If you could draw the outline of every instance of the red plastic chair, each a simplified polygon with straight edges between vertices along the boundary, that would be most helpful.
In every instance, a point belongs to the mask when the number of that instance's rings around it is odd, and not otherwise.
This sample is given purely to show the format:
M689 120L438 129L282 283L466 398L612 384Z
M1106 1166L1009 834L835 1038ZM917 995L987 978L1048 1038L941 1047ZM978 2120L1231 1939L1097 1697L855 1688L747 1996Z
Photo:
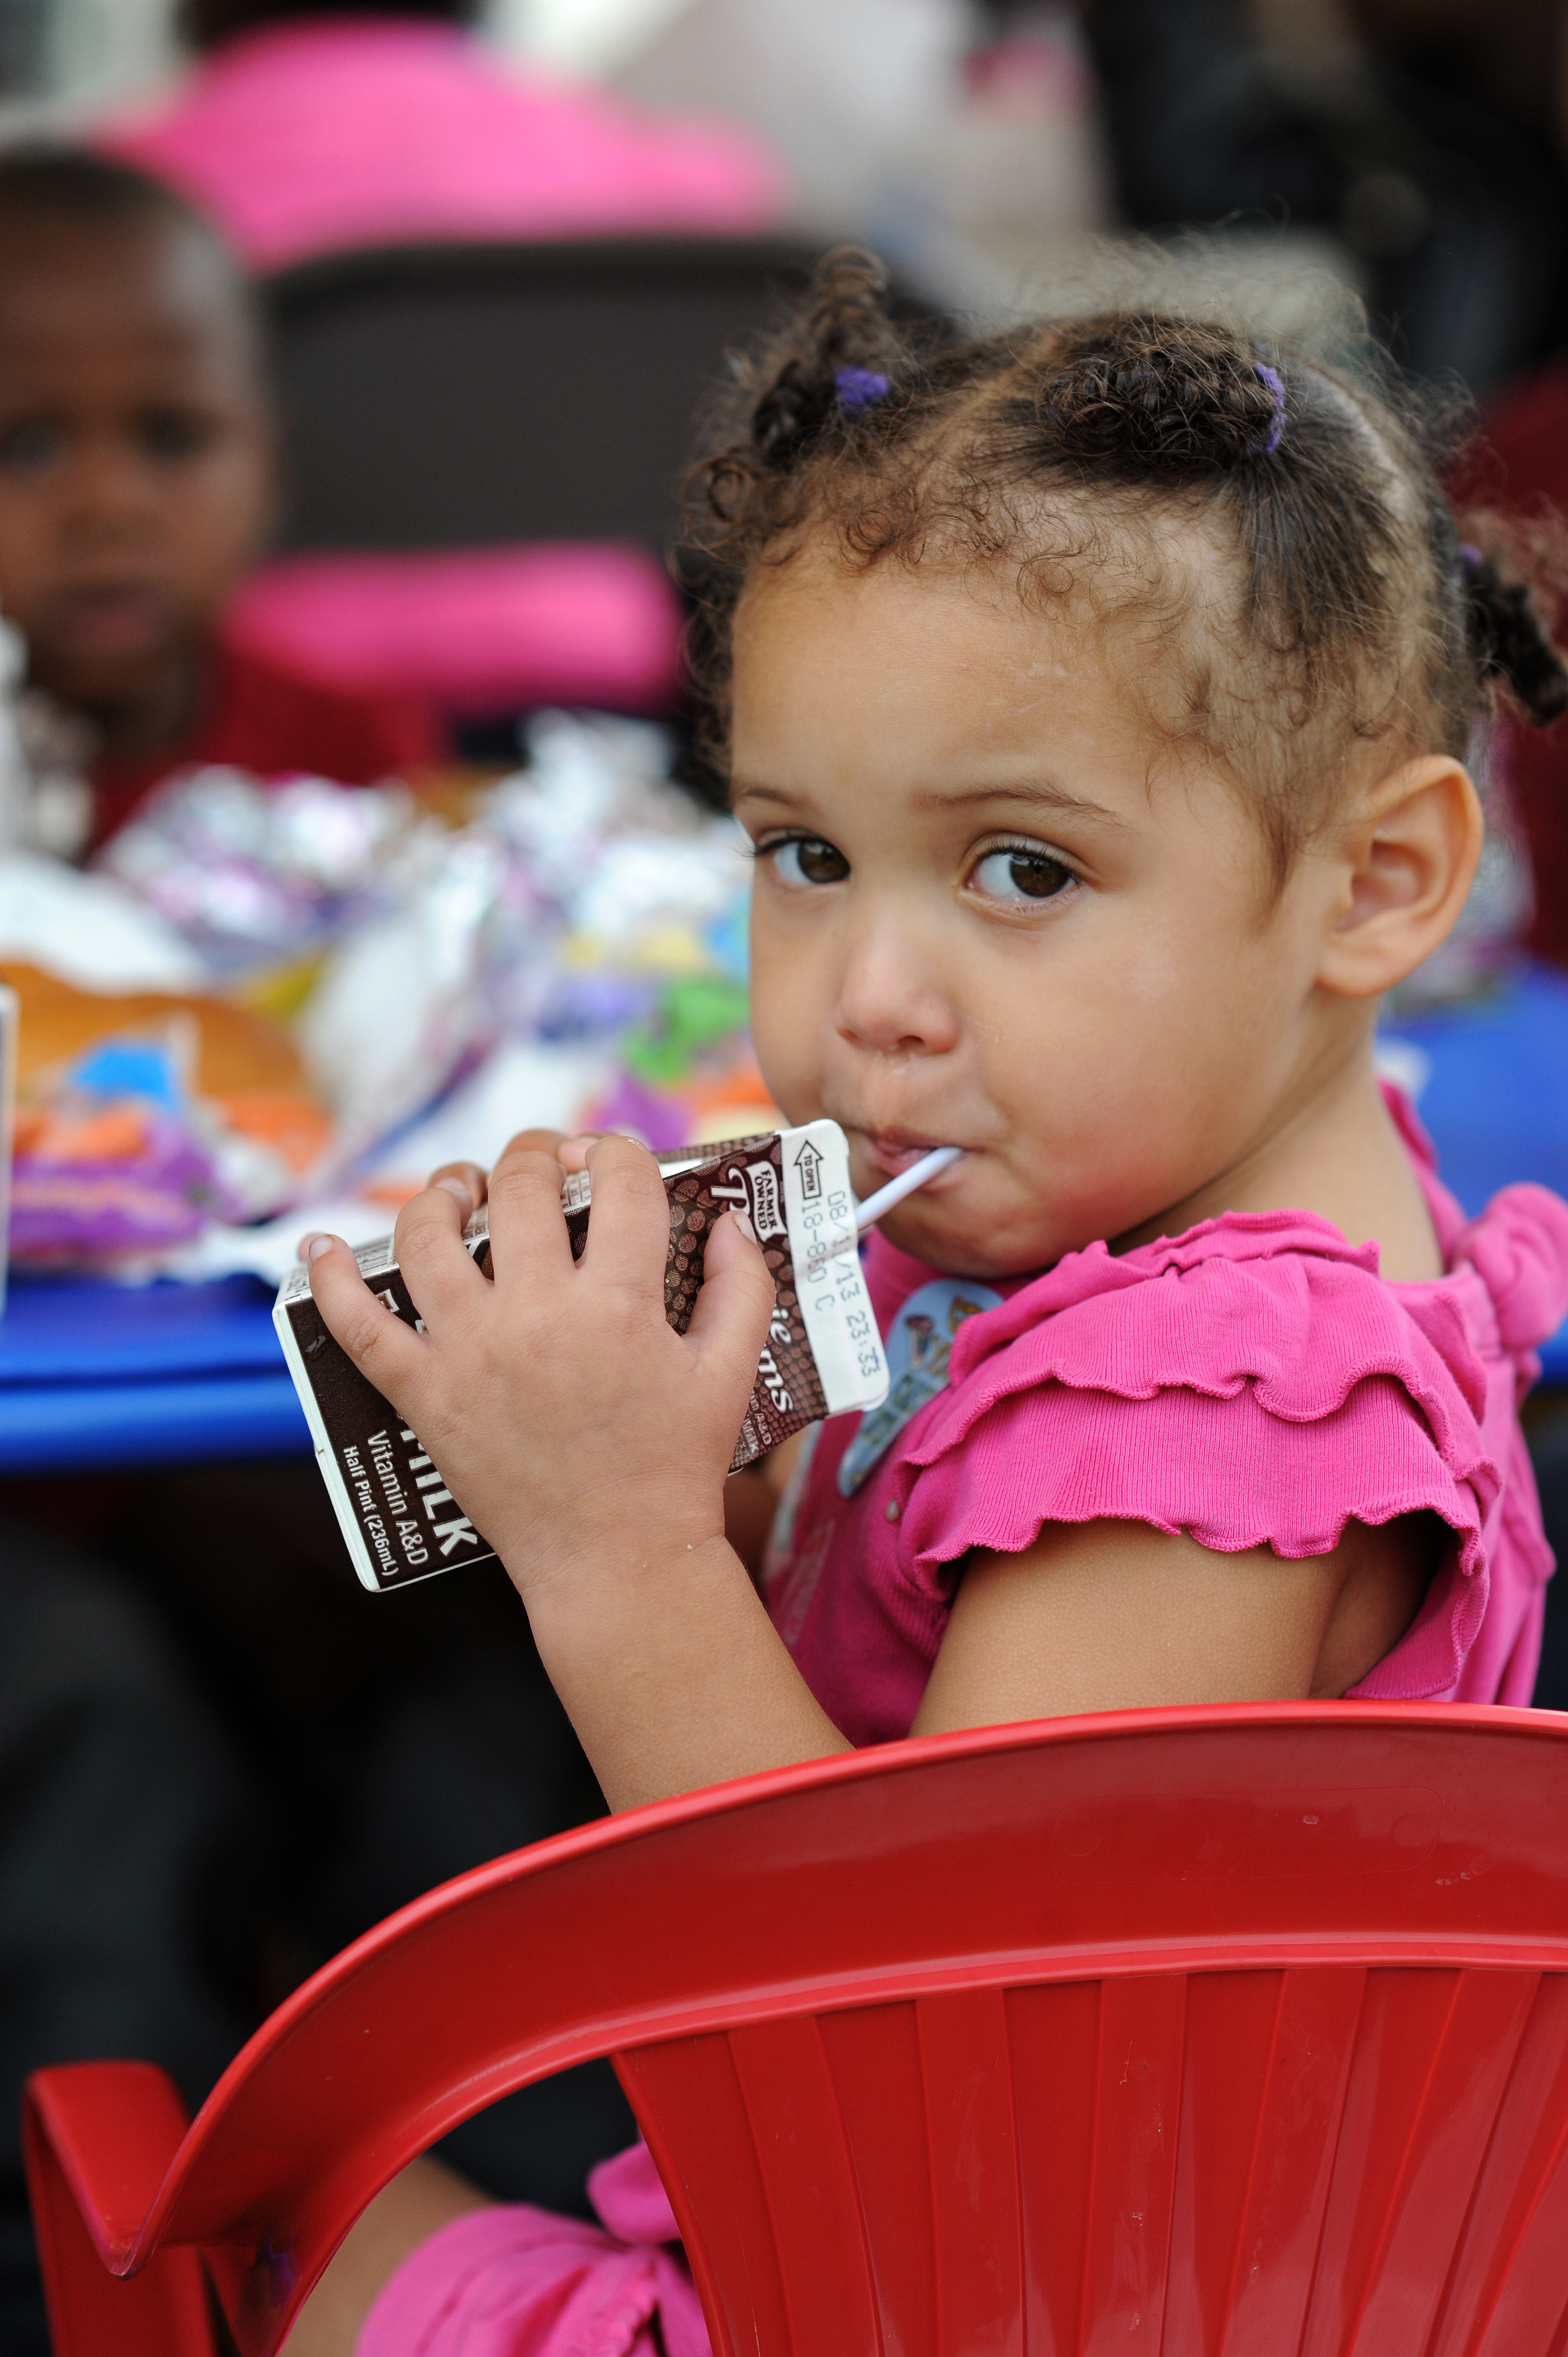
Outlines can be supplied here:
M461 2119L531 2079L609 2050L670 2190L719 2357L1081 2357L1141 2351L1180 2357L1558 2357L1568 2344L1568 1718L1518 1711L1372 1706L1275 1706L1136 1714L971 1732L786 1770L593 1825L478 1870L382 1924L296 1993L243 2051L188 2131L168 2081L139 2064L81 2064L38 2074L27 2092L28 2159L59 2357L265 2357L360 2208L402 2164Z

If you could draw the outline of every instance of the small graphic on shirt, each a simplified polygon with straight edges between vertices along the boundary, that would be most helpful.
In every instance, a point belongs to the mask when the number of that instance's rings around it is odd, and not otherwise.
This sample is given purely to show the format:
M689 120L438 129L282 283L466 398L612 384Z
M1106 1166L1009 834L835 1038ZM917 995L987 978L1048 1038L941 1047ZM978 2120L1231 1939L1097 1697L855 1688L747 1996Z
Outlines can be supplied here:
M897 1436L918 1411L947 1386L951 1341L965 1318L1000 1306L1003 1297L988 1286L944 1277L923 1286L903 1304L888 1330L886 1346L891 1381L887 1396L879 1407L865 1411L838 1468L837 1485L843 1497L853 1496Z

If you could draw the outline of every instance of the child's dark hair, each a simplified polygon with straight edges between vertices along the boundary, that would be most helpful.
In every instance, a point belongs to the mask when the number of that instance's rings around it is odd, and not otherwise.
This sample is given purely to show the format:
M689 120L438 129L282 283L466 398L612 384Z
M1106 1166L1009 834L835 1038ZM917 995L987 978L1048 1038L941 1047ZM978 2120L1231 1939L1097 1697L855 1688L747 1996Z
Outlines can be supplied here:
M145 221L163 221L189 228L221 244L217 233L204 217L172 188L138 168L84 148L56 141L33 140L0 149L0 225L20 221L51 220L88 226L115 226Z
M1542 725L1568 708L1568 677L1528 590L1459 537L1415 403L1292 350L1253 341L1229 325L1140 309L1039 321L988 338L895 323L875 258L848 251L827 258L797 317L762 350L737 362L686 490L687 541L705 562L692 657L717 752L726 733L731 623L742 590L759 566L784 564L826 533L841 563L865 568L884 560L1004 569L1035 602L1086 592L1098 614L1133 615L1172 659L1157 666L1160 726L1226 766L1257 798L1277 876L1333 808L1345 755L1359 739L1463 756L1499 683L1527 718ZM1189 525L1184 544L1157 543L1148 528L1156 518Z
M7 238L47 224L92 235L140 231L166 231L196 240L206 248L212 265L209 281L258 373L262 371L260 316L253 293L236 257L214 225L177 190L134 167L66 143L38 140L0 147L0 266L4 266Z

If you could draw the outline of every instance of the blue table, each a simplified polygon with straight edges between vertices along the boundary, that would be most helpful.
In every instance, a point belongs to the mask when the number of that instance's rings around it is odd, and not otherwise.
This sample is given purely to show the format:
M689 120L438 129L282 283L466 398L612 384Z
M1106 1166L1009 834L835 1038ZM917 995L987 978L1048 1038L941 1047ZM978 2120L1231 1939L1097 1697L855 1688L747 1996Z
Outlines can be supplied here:
M1431 1066L1418 1110L1439 1151L1442 1177L1469 1213L1476 1213L1502 1185L1530 1178L1568 1197L1568 976L1544 967L1531 967L1495 997L1471 1008L1393 1020L1386 1029L1419 1049ZM1552 1382L1568 1382L1568 1329L1566 1325L1541 1353L1544 1376Z
M112 1467L309 1453L308 1431L271 1322L272 1289L246 1275L194 1286L164 1282L134 1289L92 1279L14 1278L0 1330L0 1473L101 1469Z
M309 1453L309 1437L271 1325L271 1290L247 1276L194 1287L166 1284L131 1289L96 1280L15 1279L0 1329L0 1474ZM1389 1028L1421 1050L1431 1066L1420 1110L1439 1147L1444 1178L1468 1211L1477 1211L1498 1188L1517 1178L1534 1178L1568 1196L1568 977L1536 967L1483 1006L1399 1021ZM1568 1382L1567 1327L1543 1353L1549 1379Z

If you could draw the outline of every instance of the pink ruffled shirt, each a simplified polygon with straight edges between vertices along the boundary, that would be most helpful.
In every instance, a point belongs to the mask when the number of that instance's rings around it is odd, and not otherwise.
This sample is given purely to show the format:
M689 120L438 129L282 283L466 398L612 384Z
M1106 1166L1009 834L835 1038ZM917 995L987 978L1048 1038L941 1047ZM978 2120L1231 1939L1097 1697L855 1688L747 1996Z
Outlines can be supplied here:
M1532 1353L1568 1311L1568 1205L1540 1186L1510 1186L1470 1223L1436 1177L1434 1152L1404 1099L1386 1091L1427 1198L1448 1273L1425 1284L1384 1281L1374 1244L1356 1246L1310 1212L1231 1213L1117 1256L1099 1243L1000 1291L950 1279L874 1237L865 1265L897 1377L901 1323L915 1322L915 1374L945 1361L945 1377L872 1462L854 1419L822 1426L795 1497L786 1499L764 1576L768 1608L814 1695L857 1746L907 1735L933 1665L968 1550L1025 1550L1046 1523L1139 1520L1225 1553L1265 1545L1287 1559L1330 1552L1350 1519L1375 1526L1421 1510L1435 1513L1455 1534L1414 1623L1351 1693L1353 1697L1529 1704L1540 1648L1543 1586L1552 1568L1516 1409L1540 1368Z
M935 1660L968 1549L1023 1550L1047 1522L1137 1519L1227 1553L1266 1544L1283 1558L1331 1551L1350 1519L1374 1526L1413 1511L1435 1513L1454 1535L1411 1629L1352 1692L1356 1696L1529 1703L1539 1652L1543 1586L1552 1568L1516 1411L1538 1368L1532 1353L1568 1313L1568 1205L1538 1186L1509 1187L1471 1222L1436 1178L1432 1149L1403 1099L1387 1092L1434 1214L1447 1274L1425 1284L1384 1281L1376 1254L1310 1213L1230 1214L1116 1257L1101 1243L998 1290L945 1275L874 1237L865 1265L896 1380L885 1408L821 1426L780 1508L764 1577L768 1610L818 1701L857 1746L907 1734ZM640 2143L589 2179L604 2231L521 2205L478 2212L444 2228L407 2259L381 2292L358 2342L358 2357L708 2357L708 2341L663 2190Z
M418 2246L384 2284L360 2330L354 2357L709 2357L710 2343L698 2298L678 2246L676 2222L651 2158L641 2140L591 2171L587 2190L604 2224L598 2227L524 2203L482 2209L453 2221Z

